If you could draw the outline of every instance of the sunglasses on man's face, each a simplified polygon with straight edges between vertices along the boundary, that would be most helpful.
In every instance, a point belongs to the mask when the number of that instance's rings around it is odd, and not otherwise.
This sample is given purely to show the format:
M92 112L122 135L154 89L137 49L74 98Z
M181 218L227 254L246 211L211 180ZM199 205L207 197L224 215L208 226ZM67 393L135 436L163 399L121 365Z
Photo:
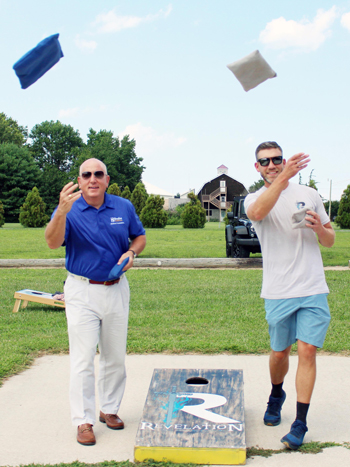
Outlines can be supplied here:
M283 156L275 156L277 157L267 158L262 158L258 160L258 164L259 162L261 166L265 167L269 165L271 160L272 160L273 164L275 165L279 165L281 164L283 160Z
M85 180L91 178L92 174L98 179L103 179L103 178L105 175L106 174L102 171L96 171L92 173L93 172L87 171L86 172L82 172L81 177Z

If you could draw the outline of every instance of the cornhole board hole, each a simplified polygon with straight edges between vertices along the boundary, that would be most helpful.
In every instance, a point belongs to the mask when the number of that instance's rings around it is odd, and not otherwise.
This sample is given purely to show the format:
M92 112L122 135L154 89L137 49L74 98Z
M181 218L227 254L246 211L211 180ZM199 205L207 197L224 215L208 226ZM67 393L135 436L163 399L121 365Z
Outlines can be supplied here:
M16 299L15 304L13 310L14 313L18 311L20 307L22 299L23 301L22 308L26 308L28 302L35 302L54 306L58 307L65 308L65 304L64 301L58 300L54 300L52 294L33 290L25 289L15 292L14 297Z
M179 463L239 465L245 464L246 456L244 409L243 380L243 370L210 369L155 369L153 375L136 437L134 453L135 460L140 462L149 459Z

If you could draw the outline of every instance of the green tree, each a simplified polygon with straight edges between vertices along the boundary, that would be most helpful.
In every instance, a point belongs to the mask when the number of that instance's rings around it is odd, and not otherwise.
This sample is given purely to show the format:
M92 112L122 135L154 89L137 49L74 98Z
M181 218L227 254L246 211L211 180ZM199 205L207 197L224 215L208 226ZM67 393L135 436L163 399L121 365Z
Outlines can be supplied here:
M78 132L72 126L63 124L59 121L45 121L34 126L30 134L31 141L30 150L33 157L42 174L41 181L39 187L42 197L50 212L53 211L58 202L60 192L65 184L74 179L74 175L70 173L75 161L81 153L84 147L84 143Z
M136 186L132 193L130 200L134 206L137 214L140 216L141 212L145 205L148 197L144 184L140 181Z
M2 200L5 212L5 222L17 222L21 207L25 200L27 193L40 182L41 176L40 172L33 159L27 147L20 147L12 143L0 144L0 199Z
M140 219L144 227L149 228L164 228L167 223L168 214L163 208L164 202L164 198L157 195L150 195L147 200L145 205L141 212Z
M121 196L121 191L117 183L114 183L108 187L107 193L110 194L118 196Z
M202 208L201 204L198 198L195 194L190 192L188 195L190 202L186 204L184 210L182 214L182 223L184 228L204 228L206 220L206 213L204 208Z
M27 139L28 135L27 128L19 125L17 121L13 120L11 117L7 117L4 113L0 113L0 143L12 143L18 146L23 146Z
M122 193L121 194L121 198L122 196L125 200L126 199L130 200L131 198L131 192L128 186L125 186L125 187Z
M132 191L140 181L144 168L141 164L143 159L136 156L135 147L136 144L134 140L130 140L128 135L124 136L121 140L113 135L113 131L101 130L97 132L91 128L88 134L87 148L91 151L91 156L99 159L106 164L111 183L116 183L124 188L127 184Z
M4 211L3 204L0 199L0 227L2 227L4 225L5 221Z
M338 214L335 220L336 224L341 228L348 229L350 229L350 186L349 184L342 194L339 206Z
M248 192L251 193L253 193L257 191L262 187L264 186L264 181L261 177L261 179L255 182L248 188Z
M339 208L340 202L341 201L335 200L333 201L331 201L331 212L330 217L332 221L336 216L337 216ZM329 201L326 201L324 204L325 209L328 215L329 211Z
M23 205L20 210L19 220L22 225L26 227L44 227L49 220L49 216L45 215L46 206L44 202L40 196L38 189L35 187L33 187L32 191L29 192Z

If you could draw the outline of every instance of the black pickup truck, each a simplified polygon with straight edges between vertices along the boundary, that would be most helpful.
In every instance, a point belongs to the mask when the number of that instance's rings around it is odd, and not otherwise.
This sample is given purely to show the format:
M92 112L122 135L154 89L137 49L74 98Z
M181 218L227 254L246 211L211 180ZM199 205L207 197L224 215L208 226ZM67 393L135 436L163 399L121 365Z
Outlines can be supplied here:
M232 212L228 212L227 215L229 223L226 227L225 231L226 245L226 256L229 258L248 258L251 253L260 253L261 251L260 244L256 234L255 230L245 212L244 205L245 196L238 196L234 198Z

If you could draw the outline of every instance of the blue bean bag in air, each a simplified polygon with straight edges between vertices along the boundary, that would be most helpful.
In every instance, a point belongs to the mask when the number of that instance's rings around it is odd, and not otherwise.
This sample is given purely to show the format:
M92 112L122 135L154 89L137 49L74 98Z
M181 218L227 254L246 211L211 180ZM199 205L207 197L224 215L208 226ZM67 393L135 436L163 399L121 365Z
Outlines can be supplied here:
M58 40L59 34L54 34L44 39L34 48L28 52L13 65L15 72L20 81L22 89L25 89L34 83L59 61L63 55L60 44Z

